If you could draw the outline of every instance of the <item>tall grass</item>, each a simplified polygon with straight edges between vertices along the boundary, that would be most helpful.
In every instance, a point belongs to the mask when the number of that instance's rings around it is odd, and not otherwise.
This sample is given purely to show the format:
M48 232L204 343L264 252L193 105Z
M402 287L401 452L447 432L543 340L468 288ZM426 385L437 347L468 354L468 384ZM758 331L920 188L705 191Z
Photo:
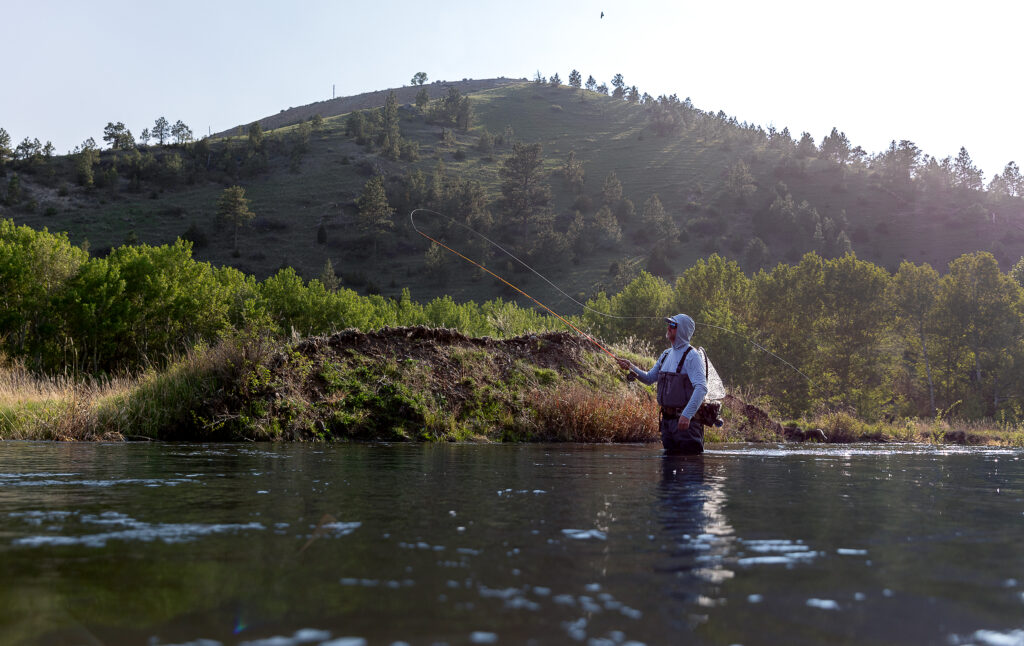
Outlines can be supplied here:
M124 438L117 431L102 427L98 422L95 403L130 390L134 380L123 378L77 381L67 377L40 377L32 374L20 363L4 365L0 370L0 439L85 440L119 440Z
M541 434L549 434L548 439L582 442L651 442L658 439L658 411L650 397L631 390L611 392L589 388L577 382L563 382L551 389L537 389L532 391L528 400L530 406L534 409Z

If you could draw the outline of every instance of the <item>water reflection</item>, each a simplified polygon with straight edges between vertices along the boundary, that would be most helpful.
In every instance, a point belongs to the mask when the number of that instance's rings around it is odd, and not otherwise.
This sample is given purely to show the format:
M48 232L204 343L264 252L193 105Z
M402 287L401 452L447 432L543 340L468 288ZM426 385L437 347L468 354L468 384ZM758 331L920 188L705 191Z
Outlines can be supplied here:
M706 619L699 610L724 603L720 595L720 585L735 575L724 564L732 550L734 539L733 530L724 513L727 497L725 491L725 466L713 457L701 455L696 456L666 456L662 458L661 478L658 489L658 513L668 544L663 550L664 555L653 568L657 574L673 577L665 589L666 597L676 602L665 607L666 620L680 626L684 623L691 626ZM684 604L686 612L679 613L678 603Z

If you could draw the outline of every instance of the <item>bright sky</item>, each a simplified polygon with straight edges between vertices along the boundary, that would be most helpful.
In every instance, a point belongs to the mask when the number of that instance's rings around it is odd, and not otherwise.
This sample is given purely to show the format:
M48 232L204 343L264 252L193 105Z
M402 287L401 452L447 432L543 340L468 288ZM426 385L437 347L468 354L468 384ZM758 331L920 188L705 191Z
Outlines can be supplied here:
M1024 4L1017 1L861 0L857 2L736 0L730 2L613 0L471 2L406 0L392 2L188 0L172 2L38 0L8 2L2 11L5 64L0 80L0 123L16 143L26 136L52 141L62 153L92 135L98 142L107 121L123 121L136 135L161 115L188 123L197 135L252 121L283 109L331 97L332 83L340 96L408 84L413 73L424 70L431 80L560 74L564 81L573 67L607 84L616 72L643 92L689 96L699 108L724 112L757 124L810 132L818 143L834 124L872 154L885 148L892 139L911 139L927 153L944 158L965 146L988 179L1012 159L1024 165L1024 128L1019 127L1021 42Z

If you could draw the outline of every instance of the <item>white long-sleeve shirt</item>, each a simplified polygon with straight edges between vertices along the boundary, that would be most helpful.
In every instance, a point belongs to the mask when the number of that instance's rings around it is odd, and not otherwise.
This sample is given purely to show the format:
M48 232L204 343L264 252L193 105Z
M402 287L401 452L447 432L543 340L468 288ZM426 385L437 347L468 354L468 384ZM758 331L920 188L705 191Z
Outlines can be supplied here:
M691 419L703 401L708 392L705 368L704 357L695 347L686 357L682 370L689 378L694 389L693 393L687 405L682 412L682 416ZM651 384L657 382L659 373L663 370L674 373L685 351L690 347L688 343L684 343L677 347L673 347L663 352L650 371L644 371L631 364L631 368L641 382Z

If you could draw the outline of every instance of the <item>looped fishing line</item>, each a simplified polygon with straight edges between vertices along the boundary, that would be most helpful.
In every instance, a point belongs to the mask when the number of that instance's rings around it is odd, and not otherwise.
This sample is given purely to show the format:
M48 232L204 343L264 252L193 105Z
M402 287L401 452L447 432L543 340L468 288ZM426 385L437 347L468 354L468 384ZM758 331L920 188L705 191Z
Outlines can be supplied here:
M620 320L661 320L663 317L641 316L622 316L600 311L585 304L574 298L545 276L523 261L500 244L481 233L447 215L425 208L416 208L409 213L410 225L416 233L478 267L536 303L571 328L584 336L613 358L618 359L613 353L591 336L580 329L539 301L497 274L487 268L482 264L469 258L420 230L415 224L415 213L420 212L429 213L446 219L453 224L477 236L499 250L507 256L538 277L565 298L583 309L603 317ZM723 331L736 336L787 366L813 385L813 380L791 363L746 336L724 327L695 320L703 326Z

